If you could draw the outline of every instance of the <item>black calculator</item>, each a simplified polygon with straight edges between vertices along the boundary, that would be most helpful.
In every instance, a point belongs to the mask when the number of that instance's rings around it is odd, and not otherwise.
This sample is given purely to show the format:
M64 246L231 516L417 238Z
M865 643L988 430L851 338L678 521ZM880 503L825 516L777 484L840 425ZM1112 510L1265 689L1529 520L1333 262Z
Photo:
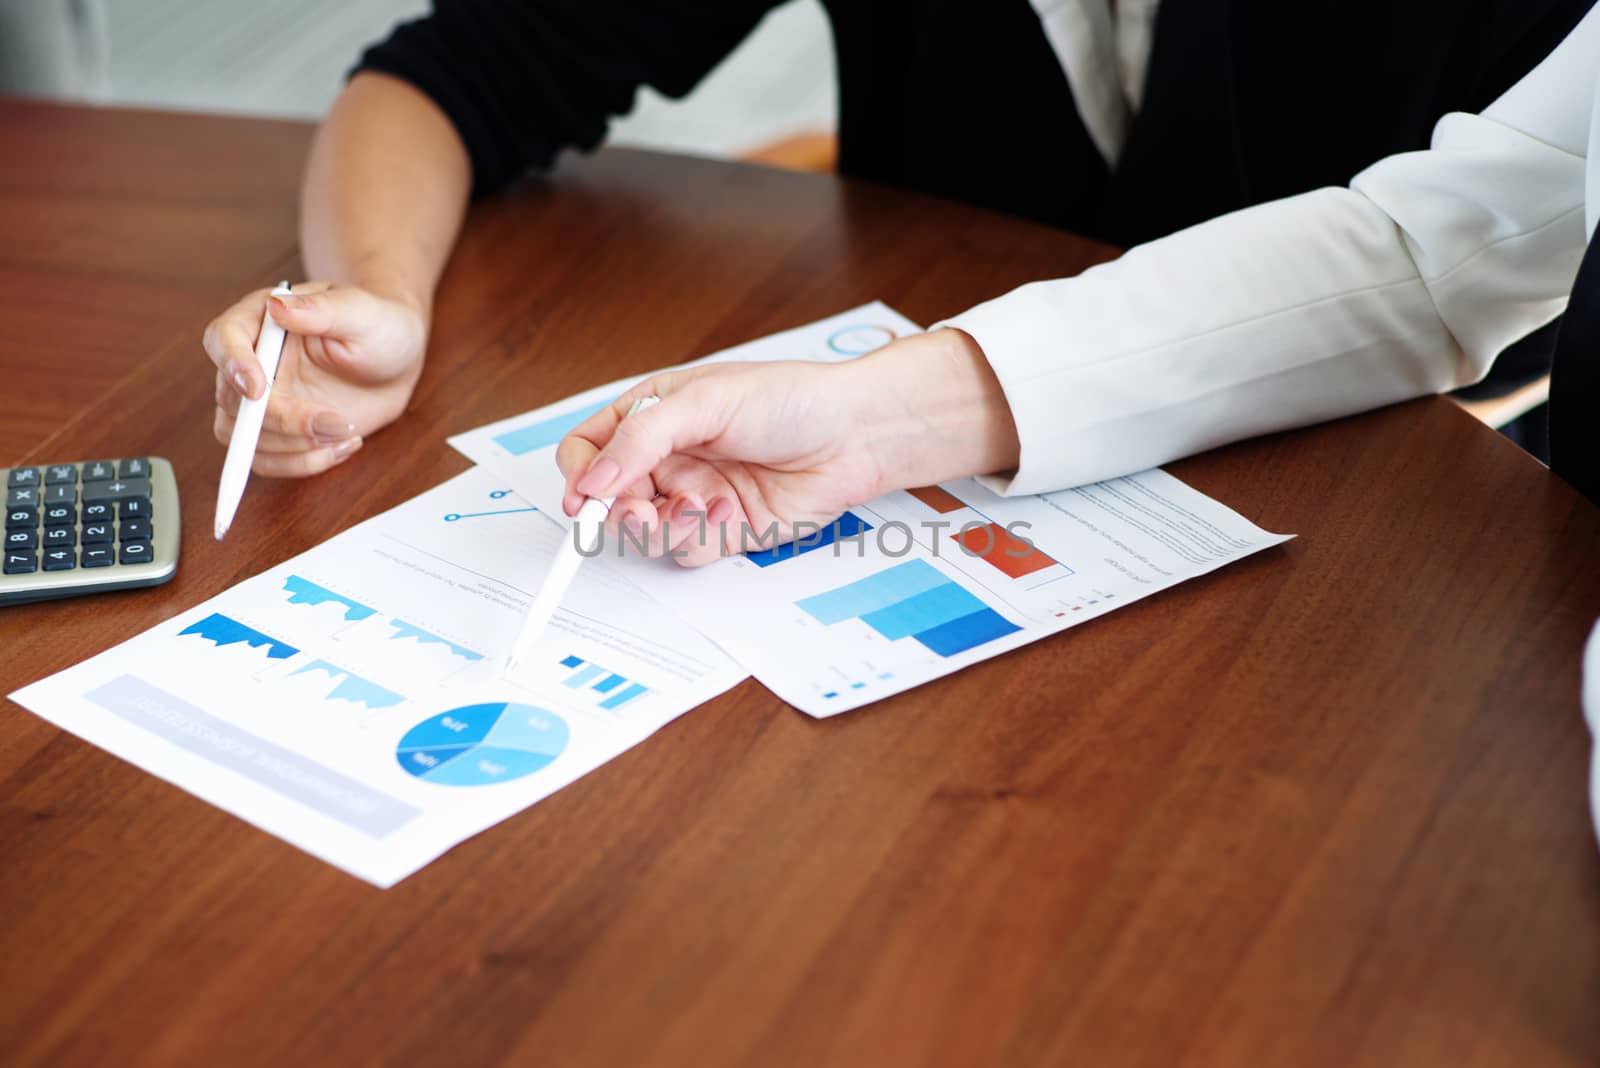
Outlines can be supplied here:
M160 584L172 578L177 569L180 535L178 491L171 463L161 458L124 458L0 469L0 481L6 495L3 565L0 569L0 605Z

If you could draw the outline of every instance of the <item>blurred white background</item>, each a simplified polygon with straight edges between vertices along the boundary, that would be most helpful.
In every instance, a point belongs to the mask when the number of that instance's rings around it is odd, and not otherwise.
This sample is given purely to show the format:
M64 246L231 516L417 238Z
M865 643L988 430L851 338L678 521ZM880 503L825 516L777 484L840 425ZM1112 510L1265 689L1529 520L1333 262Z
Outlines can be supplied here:
M0 90L139 106L301 118L321 116L364 46L384 36L393 24L427 10L427 0L272 0L0 0ZM671 102L650 91L642 92L633 113L613 125L613 142L714 156L736 155L794 134L833 129L836 103L832 50L826 18L816 0L793 0L770 14L746 42L683 102Z

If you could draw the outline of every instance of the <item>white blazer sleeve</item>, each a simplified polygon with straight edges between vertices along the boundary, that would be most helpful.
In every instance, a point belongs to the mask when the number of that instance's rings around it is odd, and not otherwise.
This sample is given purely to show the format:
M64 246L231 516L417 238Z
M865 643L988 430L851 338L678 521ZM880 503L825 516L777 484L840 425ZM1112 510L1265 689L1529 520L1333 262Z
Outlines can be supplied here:
M1477 381L1503 347L1556 317L1563 309L1585 247L1585 166L1600 58L1600 14L1597 7L1550 57L1481 115L1452 114L1438 123L1430 150L1387 158L1356 177L1349 189L1330 188L1237 212L1146 245L1074 278L1029 284L947 321L971 334L989 357L1015 417L1021 441L1020 467L1012 476L988 480L999 493L1036 493L1127 474L1241 438L1317 422Z

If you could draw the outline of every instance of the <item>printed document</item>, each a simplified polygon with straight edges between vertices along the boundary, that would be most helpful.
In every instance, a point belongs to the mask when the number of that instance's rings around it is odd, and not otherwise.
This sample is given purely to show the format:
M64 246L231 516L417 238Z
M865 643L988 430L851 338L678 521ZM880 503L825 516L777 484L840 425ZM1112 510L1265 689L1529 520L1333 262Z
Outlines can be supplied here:
M473 469L112 649L10 696L54 723L372 883L388 887L456 844L559 789L747 676L724 652L619 578L601 560L587 563L514 684L499 678L503 659L564 530L483 470Z
M696 570L642 557L625 541L610 540L600 558L717 643L773 692L798 709L819 717L852 710L1063 630L1291 538L1266 531L1163 471L1153 470L1099 484L1037 496L1000 498L973 480L889 493L780 548L762 550L755 532L726 559ZM558 518L563 485L553 454L561 438L640 379L632 378L595 388L578 397L456 436L451 444ZM855 358L919 328L878 302L720 353L699 362L790 359L836 362Z

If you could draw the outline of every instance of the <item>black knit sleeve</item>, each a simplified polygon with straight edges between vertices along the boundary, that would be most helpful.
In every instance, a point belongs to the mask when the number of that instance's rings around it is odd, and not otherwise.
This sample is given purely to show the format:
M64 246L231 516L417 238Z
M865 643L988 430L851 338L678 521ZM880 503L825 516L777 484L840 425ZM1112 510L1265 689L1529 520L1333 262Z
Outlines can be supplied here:
M437 103L456 127L472 160L474 197L495 192L533 170L546 169L563 148L594 149L604 137L609 119L631 109L638 87L649 86L670 97L682 97L750 32L777 0L436 0L433 14L402 25L365 53L356 69L387 73L413 84Z

